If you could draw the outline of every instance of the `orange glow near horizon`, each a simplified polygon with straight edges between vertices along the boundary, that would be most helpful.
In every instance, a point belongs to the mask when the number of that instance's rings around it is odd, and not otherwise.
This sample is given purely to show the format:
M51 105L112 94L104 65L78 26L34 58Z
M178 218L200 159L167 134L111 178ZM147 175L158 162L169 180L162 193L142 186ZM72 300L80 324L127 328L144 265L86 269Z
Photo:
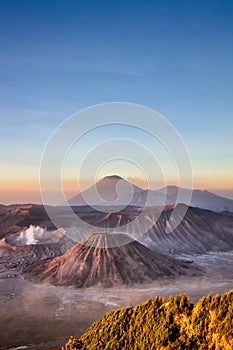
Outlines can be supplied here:
M37 203L41 203L41 198L39 184L40 183L36 183L36 181L30 181L27 179L28 180L24 180L15 182L3 181L1 179L0 188L1 198L0 203L2 204L6 204Z
M0 204L26 203L42 203L40 192L40 188L39 179L22 178L14 179L12 177L9 179L1 179L0 184L1 199ZM232 178L229 176L225 176L224 179L214 175L209 176L198 175L200 176L194 176L193 183L193 189L207 190L233 199L233 193ZM69 178L70 179L64 179L63 184L63 190L67 199L78 193L79 189L78 183ZM136 178L128 177L127 180L144 189L146 189L145 183L142 179ZM56 190L53 186L53 181L50 179L48 183L49 192L56 197ZM151 180L152 190L159 189L164 185ZM180 185L171 176L165 185ZM88 181L83 180L81 187L85 189L88 187Z

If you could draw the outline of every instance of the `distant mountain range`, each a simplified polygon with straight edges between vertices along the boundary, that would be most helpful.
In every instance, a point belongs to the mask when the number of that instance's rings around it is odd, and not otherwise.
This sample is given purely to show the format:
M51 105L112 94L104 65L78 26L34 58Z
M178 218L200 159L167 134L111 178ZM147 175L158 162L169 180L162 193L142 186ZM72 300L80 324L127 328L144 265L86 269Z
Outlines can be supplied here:
M96 205L110 206L113 205L119 206L128 204L129 205L142 207L147 206L158 206L176 203L178 196L178 192L182 193L184 198L190 198L192 199L189 203L184 199L182 202L187 205L219 212L226 211L233 212L233 200L222 197L208 191L186 189L175 186L168 186L158 190L145 190L116 175L111 176L106 176L95 184L84 191L79 193L70 199L68 202L71 206Z
M169 224L169 220L171 216L174 224L179 218L179 207L182 212L182 203L177 206L177 211L176 215L172 215L172 208L168 208L162 212L158 220L153 220L154 210L151 207L151 212L145 215L155 223L153 225L139 240L142 244L157 252L161 252L164 254L200 254L212 251L212 252L229 251L233 249L233 216L214 212L198 208L189 207L184 217L174 230L168 234L166 232L166 228Z
M225 252L233 249L233 216L193 207L187 207L186 214L173 231L167 234L166 229L170 224L171 213L173 222L180 221L180 207L181 213L185 204L177 204L176 216L172 214L174 205L169 205L165 207L158 218L159 209L155 207L142 208L138 207L126 207L123 211L106 213L87 207L74 207L75 212L85 221L91 224L93 229L87 232L76 226L66 208L58 208L67 233L62 228L56 232L43 206L28 205L11 208L0 208L0 265L7 271L26 272L25 276L36 282L46 282L58 285L73 285L77 287L101 286L106 287L117 285L144 283L159 279L199 273L192 261L184 263L178 259L180 254L182 259L183 254L200 254L210 252ZM69 229L78 233L79 243L69 238ZM121 233L106 234L108 227L120 228ZM130 222L133 223L132 231L124 230L124 225ZM95 226L101 229L102 234L93 234Z
M209 251L225 251L233 249L233 215L219 213L199 208L187 207L185 216L180 223L179 212L183 210L183 205L178 203L176 215L172 214L174 205L166 206L161 213L157 207L148 207L144 209L137 207L127 207L123 210L119 212L104 212L95 210L90 207L74 207L75 212L83 221L92 225L92 230L85 231L85 227L77 226L69 212L64 208L59 208L58 214L61 216L61 227L67 231L67 236L75 240L75 235L80 242L84 237L95 232L94 227L101 228L102 232L106 232L106 228L120 228L120 231L139 241L151 249L157 252L168 254L179 253L201 253ZM21 233L32 225L46 228L48 232L53 232L56 228L48 216L43 206L33 205L28 206L22 206L15 208L8 208L0 209L0 239L7 238L9 243L14 244L16 242L11 237L17 238L20 231ZM176 228L167 235L166 230L169 225L171 213L173 222ZM130 232L128 226L123 227L131 221ZM68 231L75 232L74 238ZM40 244L48 243L40 240Z

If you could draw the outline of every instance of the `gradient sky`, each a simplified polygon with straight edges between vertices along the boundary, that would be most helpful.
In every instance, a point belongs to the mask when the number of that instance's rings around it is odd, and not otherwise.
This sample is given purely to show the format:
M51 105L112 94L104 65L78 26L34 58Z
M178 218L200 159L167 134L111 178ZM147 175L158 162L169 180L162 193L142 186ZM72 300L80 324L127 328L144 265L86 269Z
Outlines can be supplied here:
M194 187L205 189L233 198L233 44L233 1L188 1L165 0L155 1L50 1L0 0L0 114L1 118L0 141L1 156L0 189L2 203L23 202L39 202L39 167L41 154L48 138L55 128L65 119L82 108L105 102L118 101L137 103L156 110L171 122L182 136L189 150L192 160L194 172ZM74 189L71 184L72 173L66 171L67 187L71 194ZM134 172L125 165L119 175L132 177ZM133 130L130 134L132 138L137 138ZM115 170L113 166L106 174ZM171 183L175 182L170 173ZM88 148L90 140L84 146Z

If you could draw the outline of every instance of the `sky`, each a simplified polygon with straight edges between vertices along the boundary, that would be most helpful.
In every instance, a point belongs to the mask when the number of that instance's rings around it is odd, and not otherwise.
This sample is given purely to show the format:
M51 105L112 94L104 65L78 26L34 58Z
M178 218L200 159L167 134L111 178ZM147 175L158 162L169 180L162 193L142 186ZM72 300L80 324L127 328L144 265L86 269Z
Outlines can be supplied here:
M90 106L111 102L127 102L142 105L157 111L171 122L184 140L192 159L194 187L209 190L233 199L233 64L233 2L224 0L198 1L163 1L87 1L32 1L0 0L0 150L0 185L1 203L40 202L39 172L42 153L51 134L62 122L75 113ZM140 139L144 144L148 142L156 154L157 146L144 134L139 135L132 127L131 131L120 128L96 132L82 141L78 148L87 150L93 146L93 140L100 142L104 135L117 136L128 135L134 140ZM98 172L99 177L117 172L124 177L133 178L136 183L140 183L140 172L126 162L115 162ZM73 181L80 166L74 152L64 171L64 186L70 194L78 190L80 185ZM161 153L168 184L176 184L177 180L165 154ZM154 188L160 187L155 174L148 173L154 182Z

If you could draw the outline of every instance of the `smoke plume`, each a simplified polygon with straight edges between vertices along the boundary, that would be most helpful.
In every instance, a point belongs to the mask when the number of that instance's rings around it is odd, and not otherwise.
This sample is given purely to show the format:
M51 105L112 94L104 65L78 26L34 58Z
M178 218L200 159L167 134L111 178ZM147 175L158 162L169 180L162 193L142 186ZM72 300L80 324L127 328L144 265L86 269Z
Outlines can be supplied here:
M25 229L26 230L21 231L17 239L18 243L22 244L23 245L34 245L38 243L40 243L39 242L47 232L46 228L43 228L39 226L30 225L29 228Z

